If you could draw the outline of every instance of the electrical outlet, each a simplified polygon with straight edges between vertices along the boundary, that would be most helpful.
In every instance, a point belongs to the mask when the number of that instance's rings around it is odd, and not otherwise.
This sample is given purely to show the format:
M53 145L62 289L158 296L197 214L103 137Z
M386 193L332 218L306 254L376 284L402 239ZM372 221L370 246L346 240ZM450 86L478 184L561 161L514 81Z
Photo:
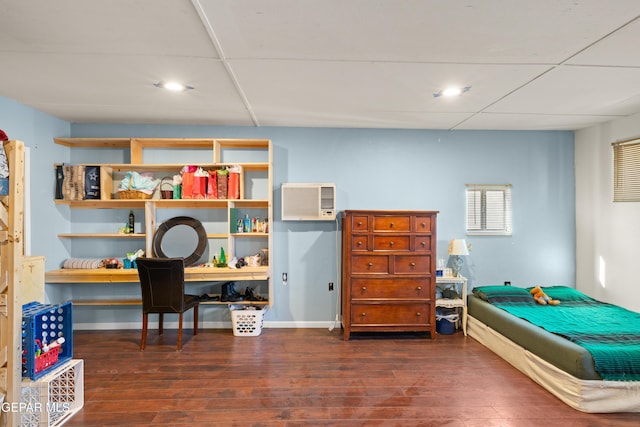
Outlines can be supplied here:
M504 281L504 285L507 286L511 286L511 282L509 281Z
M329 290L329 291L333 291L334 289L334 284L333 282L329 282L328 286Z

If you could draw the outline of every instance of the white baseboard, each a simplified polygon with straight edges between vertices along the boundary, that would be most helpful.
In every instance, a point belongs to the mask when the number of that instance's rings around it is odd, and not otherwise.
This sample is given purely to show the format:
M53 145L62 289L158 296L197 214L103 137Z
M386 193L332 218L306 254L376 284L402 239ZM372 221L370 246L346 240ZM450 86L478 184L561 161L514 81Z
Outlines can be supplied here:
M298 329L329 328L334 325L334 321L265 321L262 328L283 328ZM141 330L142 327L141 322L110 322L108 323L74 323L73 328L75 330ZM201 322L198 327L201 329L232 329L232 322ZM176 322L164 322L164 329L178 329L178 323ZM157 322L149 322L149 330L157 329ZM190 321L186 321L183 325L184 328L189 329L193 326Z

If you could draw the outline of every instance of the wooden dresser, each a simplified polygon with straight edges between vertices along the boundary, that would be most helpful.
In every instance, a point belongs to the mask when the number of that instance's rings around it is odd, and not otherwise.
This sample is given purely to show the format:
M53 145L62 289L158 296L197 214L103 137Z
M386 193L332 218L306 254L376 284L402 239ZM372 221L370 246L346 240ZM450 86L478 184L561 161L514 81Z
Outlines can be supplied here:
M436 247L436 223L437 211L389 211L347 210L342 213L342 324L345 340L349 340L351 332L374 332L417 331L429 332L431 337L435 339L435 269Z

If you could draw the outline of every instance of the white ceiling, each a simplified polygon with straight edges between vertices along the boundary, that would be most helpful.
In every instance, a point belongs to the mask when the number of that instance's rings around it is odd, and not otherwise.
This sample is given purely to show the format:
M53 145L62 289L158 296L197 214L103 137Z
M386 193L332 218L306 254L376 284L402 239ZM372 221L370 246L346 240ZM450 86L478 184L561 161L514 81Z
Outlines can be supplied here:
M197 124L221 125L452 129L547 129L574 130L640 112L640 0L97 0L0 0L0 94L70 122ZM176 79L196 88L190 92L172 93L155 88L152 83ZM472 87L466 94L452 100L432 95L451 84Z

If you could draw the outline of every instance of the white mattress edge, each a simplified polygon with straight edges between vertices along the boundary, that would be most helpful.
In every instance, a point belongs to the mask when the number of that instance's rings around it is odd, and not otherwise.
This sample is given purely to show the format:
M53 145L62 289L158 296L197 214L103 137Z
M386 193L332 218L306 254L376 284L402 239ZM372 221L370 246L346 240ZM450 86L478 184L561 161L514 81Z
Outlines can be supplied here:
M591 413L640 412L640 382L632 381L628 382L620 381L588 380L579 379L563 371L508 339L472 316L469 316L467 329L470 336L492 351L540 385L566 404L579 411Z

